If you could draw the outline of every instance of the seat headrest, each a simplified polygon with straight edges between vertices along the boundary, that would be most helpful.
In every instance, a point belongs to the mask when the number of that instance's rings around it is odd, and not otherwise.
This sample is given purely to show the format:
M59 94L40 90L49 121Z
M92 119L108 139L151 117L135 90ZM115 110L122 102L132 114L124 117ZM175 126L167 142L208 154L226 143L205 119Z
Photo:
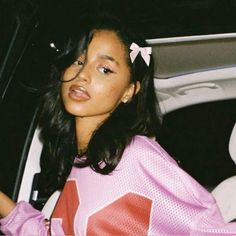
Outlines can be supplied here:
M235 164L236 164L236 122L233 128L229 142L229 152L231 156L231 157Z

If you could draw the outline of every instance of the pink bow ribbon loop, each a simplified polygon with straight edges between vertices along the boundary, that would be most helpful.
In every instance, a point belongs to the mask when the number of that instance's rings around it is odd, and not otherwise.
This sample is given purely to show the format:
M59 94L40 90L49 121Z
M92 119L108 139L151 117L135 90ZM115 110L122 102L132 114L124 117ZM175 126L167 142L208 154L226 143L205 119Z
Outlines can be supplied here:
M150 55L152 52L152 48L150 47L139 47L136 43L132 43L130 47L130 48L132 51L130 53L131 62L133 63L133 62L136 58L139 53L139 51L143 59L147 65L148 66L149 66L150 60Z

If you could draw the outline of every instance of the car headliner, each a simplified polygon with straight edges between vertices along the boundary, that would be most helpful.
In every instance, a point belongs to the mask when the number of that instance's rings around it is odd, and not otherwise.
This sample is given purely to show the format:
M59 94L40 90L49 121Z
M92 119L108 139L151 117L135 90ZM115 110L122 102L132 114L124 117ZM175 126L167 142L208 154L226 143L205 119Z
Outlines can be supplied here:
M172 38L152 39L146 40L153 49L153 55L156 62L154 79L156 90L156 92L160 102L161 111L164 113L186 106L204 102L236 98L236 40L236 33L230 33L226 34L222 34L180 37Z

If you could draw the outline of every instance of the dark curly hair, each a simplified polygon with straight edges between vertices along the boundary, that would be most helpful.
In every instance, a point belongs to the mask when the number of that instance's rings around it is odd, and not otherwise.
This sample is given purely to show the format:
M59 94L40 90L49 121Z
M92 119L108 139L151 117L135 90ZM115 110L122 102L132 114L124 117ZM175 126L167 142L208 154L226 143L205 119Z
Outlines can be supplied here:
M42 170L47 175L47 182L51 191L62 188L73 165L79 168L89 166L95 171L102 174L109 174L116 168L122 156L124 149L132 140L135 135L156 136L160 127L161 120L154 88L154 73L153 58L151 55L149 67L146 65L142 57L138 55L132 64L129 56L130 46L133 42L143 47L147 46L146 42L136 35L119 20L111 17L104 16L96 19L96 21L90 20L84 20L77 32L72 32L69 37L60 56L55 60L50 77L50 89L45 93L40 122L41 134L47 155L47 159L43 160L44 164ZM65 83L60 80L65 69L75 61L80 54L86 50L94 35L98 30L107 30L115 32L118 37L125 47L127 63L130 69L131 78L130 79L131 83L140 82L141 87L139 92L133 96L132 100L126 104L121 103L109 117L93 134L90 140L85 154L79 163L73 163L74 158L77 154L76 142L75 125L74 117L66 112L62 100L60 92L61 83Z

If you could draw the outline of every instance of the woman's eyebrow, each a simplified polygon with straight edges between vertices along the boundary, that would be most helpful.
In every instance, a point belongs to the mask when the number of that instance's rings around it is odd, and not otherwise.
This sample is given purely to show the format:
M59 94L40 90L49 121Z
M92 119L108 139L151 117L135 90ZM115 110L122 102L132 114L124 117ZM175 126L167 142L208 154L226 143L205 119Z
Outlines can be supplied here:
M99 58L111 61L114 62L118 67L120 65L118 61L116 60L114 60L116 59L112 57L104 54L100 54L102 55L99 55Z

